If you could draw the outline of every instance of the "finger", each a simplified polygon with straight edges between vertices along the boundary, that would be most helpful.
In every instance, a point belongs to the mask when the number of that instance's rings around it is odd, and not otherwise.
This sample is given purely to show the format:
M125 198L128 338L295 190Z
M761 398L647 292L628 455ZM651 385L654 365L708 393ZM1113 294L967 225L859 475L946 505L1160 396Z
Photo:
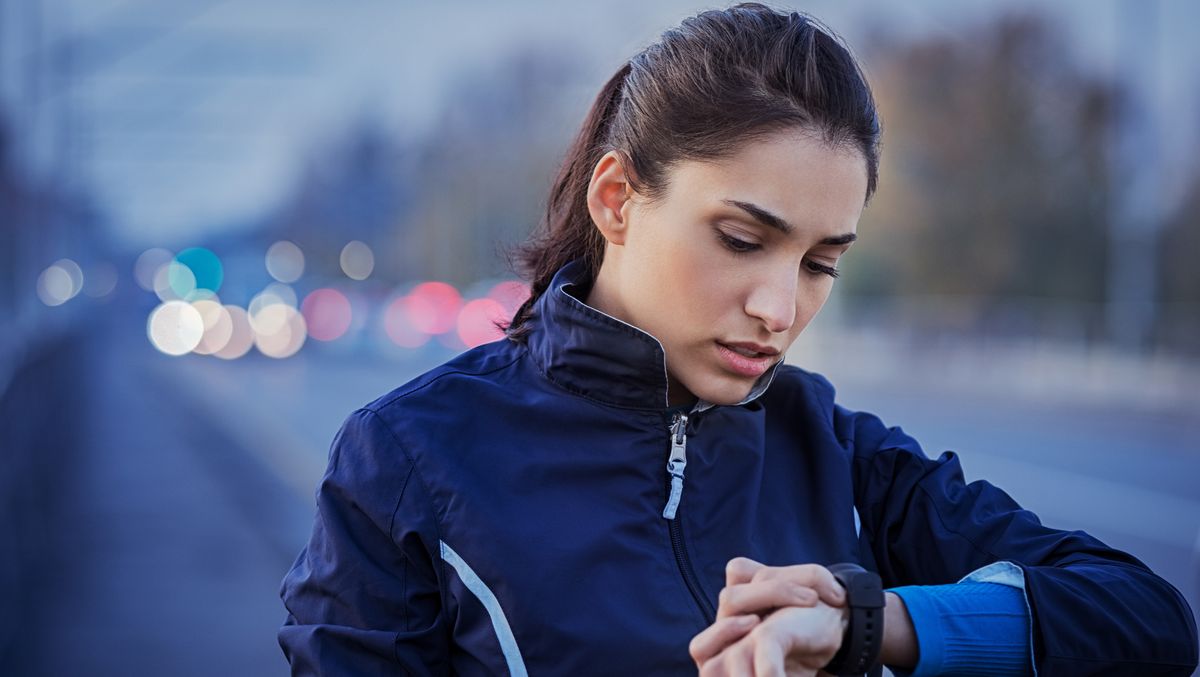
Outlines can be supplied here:
M818 593L811 588L784 578L776 578L770 580L740 584L726 587L719 593L717 618L742 615L751 613L765 615L778 608L789 606L814 606L819 600Z
M689 652L699 668L704 667L705 663L722 652L727 647L743 637L758 624L760 618L752 614L719 619L693 638L689 645Z
M841 585L829 570L823 566L816 564L803 564L780 567L765 567L757 571L754 575L753 582L784 578L791 581L814 589L818 594L821 600L832 606L842 606L845 601L845 592Z
M784 656L782 648L769 633L762 633L756 643L753 658L753 677L786 677L783 666Z
M766 568L766 565L746 557L736 557L728 561L726 568L726 586L750 582L755 574L760 570Z
M700 677L741 677L752 676L754 672L753 645L750 639L744 638L722 651L719 655L705 663L700 672Z

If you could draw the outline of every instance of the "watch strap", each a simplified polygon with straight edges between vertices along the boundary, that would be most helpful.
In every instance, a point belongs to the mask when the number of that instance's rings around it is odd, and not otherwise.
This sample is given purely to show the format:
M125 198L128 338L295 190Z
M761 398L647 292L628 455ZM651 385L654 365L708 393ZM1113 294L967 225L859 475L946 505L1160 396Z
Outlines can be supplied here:
M835 656L823 669L827 673L840 676L849 675L864 675L877 661L881 650L883 634L883 611L885 604L885 597L880 577L877 573L869 571L854 563L840 563L827 567L846 591L847 606L849 610L849 619L841 647Z

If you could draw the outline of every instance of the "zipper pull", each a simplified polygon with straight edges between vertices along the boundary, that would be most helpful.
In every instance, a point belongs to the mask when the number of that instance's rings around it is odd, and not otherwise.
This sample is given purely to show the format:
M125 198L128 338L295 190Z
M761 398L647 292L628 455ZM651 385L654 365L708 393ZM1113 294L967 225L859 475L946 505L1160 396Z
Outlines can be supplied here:
M675 519L683 487L684 472L686 465L686 427L688 418L686 414L678 414L670 429L671 435L671 449L667 465L667 469L671 479L670 495L663 512L663 517L669 520Z

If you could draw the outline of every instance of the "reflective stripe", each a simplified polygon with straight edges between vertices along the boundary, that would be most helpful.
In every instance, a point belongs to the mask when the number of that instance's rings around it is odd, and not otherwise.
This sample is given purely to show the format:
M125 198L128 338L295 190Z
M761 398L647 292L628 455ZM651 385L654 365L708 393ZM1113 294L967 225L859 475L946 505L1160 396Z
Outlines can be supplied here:
M861 536L861 522L859 513L856 506L852 508L853 510L853 514L856 536Z
M488 612L501 649L512 677L527 677L527 672L513 633L495 595L462 558L446 542L440 541L441 558L454 567L463 583L480 601Z

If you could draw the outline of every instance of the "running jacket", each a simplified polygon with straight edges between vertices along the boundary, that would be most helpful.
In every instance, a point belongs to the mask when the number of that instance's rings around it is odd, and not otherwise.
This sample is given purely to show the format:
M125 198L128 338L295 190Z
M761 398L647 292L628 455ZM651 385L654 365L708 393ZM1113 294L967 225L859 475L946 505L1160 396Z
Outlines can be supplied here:
M821 375L779 364L760 379L744 402L734 407L699 403L687 413L668 409L664 350L654 337L584 304L588 283L578 262L565 266L539 301L525 342L503 339L465 352L351 414L333 440L311 539L282 583L281 595L289 613L278 639L296 675L696 675L687 644L713 622L728 560L743 555L770 565L855 561L880 574L885 587L951 583L999 565L1020 572L1030 610L1034 663L1039 675L1190 675L1198 660L1194 619L1182 594L1136 559L1080 531L1052 530L986 480L965 484L957 453L928 458L914 439L869 413L849 411L834 402L834 389Z

